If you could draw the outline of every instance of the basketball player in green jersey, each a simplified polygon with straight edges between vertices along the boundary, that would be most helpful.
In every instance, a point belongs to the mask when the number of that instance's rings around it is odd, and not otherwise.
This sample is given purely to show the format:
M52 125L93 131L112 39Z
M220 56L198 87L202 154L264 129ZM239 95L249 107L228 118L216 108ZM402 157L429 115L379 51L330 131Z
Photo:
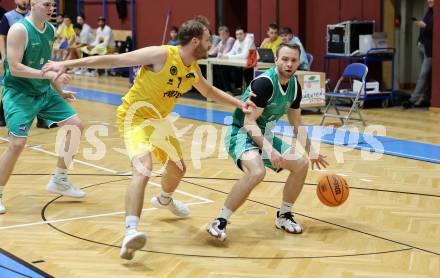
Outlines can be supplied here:
M256 96L250 99L258 106L249 114L245 114L238 110L233 113L233 123L228 129L225 139L225 146L236 164L244 173L243 177L235 184L228 196L218 218L213 221L207 228L208 233L222 241L226 239L226 228L227 222L232 213L242 205L256 185L263 181L266 167L278 172L285 168L290 172L284 187L281 206L276 216L276 227L290 233L301 233L303 228L293 219L292 206L301 192L309 167L308 153L312 164L312 170L315 164L319 168L328 166L325 157L311 150L311 145L305 129L301 124L300 104L302 96L301 88L294 74L300 63L300 49L298 45L283 43L279 47L276 53L275 66L254 79L243 95L243 99L247 99L251 90ZM273 135L272 130L279 119L286 113L290 124L294 129L294 133L304 148L305 154L299 154L290 145Z
M42 73L41 68L50 58L54 39L55 29L47 20L51 17L55 5L54 0L30 0L31 14L12 26L7 37L7 47L4 65L5 71L5 76L3 80L3 101L6 121L9 131L9 146L0 158L0 213L5 213L6 209L3 205L1 198L3 190L12 172L18 158L25 146L30 126L37 115L52 123L56 123L60 126L68 125L73 127L66 135L64 150L68 153L69 147L76 149L83 126L75 111L67 102L65 98L72 98L70 94L63 93L61 85L70 81L69 75L62 75L55 82L56 73L52 72ZM67 177L67 170L70 159L59 156L57 164L56 172L48 184L47 188L50 192L73 197L84 197L85 193L71 184Z

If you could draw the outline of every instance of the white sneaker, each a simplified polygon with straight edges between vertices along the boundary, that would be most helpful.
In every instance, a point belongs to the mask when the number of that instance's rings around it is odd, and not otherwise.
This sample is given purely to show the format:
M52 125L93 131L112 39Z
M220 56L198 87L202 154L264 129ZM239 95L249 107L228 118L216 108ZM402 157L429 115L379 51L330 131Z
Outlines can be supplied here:
M226 230L227 220L223 218L217 218L210 224L206 227L207 232L214 237L221 241L225 241L227 237L226 232Z
M141 249L145 246L147 239L146 235L144 233L133 230L132 232L125 236L121 247L120 256L122 259L131 260L134 256L134 252Z
M171 198L171 201L166 205L161 204L158 196L154 196L151 200L152 205L156 208L161 209L167 209L177 216L182 217L188 216L190 211L187 205L184 203L175 199Z
M6 209L2 203L1 199L0 202L0 214L2 214L6 213Z
M91 77L96 77L98 76L98 72L95 70L91 70L93 71L87 71L85 74L86 76Z
M67 176L62 178L57 177L53 176L49 182L47 186L48 191L53 193L76 198L81 198L85 197L86 193L73 185L68 179Z
M291 212L287 212L281 215L280 214L278 210L277 213L277 218L275 222L276 228L285 230L285 231L289 233L298 234L302 233L302 227L297 223L295 221Z
M76 75L84 75L87 71L87 69L85 68L80 68L74 71L75 76Z

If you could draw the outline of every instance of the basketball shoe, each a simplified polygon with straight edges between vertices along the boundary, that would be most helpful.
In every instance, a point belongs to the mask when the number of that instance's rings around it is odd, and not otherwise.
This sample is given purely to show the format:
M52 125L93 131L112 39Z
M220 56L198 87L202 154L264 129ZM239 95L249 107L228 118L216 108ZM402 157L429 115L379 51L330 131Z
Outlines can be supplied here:
M1 198L0 201L0 214L2 214L6 213L6 209L2 203Z
M281 214L281 216L279 211L277 211L277 218L275 222L275 224L276 228L285 230L286 232L291 233L298 234L302 233L302 228L293 218L293 216L291 212L287 212L283 214Z
M188 216L190 211L187 205L184 203L180 201L170 198L171 199L169 203L165 205L161 203L158 196L154 196L151 200L152 205L156 208L161 209L166 209L170 210L173 214L177 216L182 217Z
M86 193L73 185L68 179L67 176L61 177L59 177L53 176L47 185L47 189L48 191L53 193L76 198L81 198L85 197Z
M147 239L145 233L139 232L135 230L130 230L125 236L121 247L120 256L122 259L131 260L134 256L134 252L141 249L145 246Z
M225 241L227 237L226 232L226 230L227 220L223 218L216 218L212 223L208 225L206 229L209 234L221 241Z

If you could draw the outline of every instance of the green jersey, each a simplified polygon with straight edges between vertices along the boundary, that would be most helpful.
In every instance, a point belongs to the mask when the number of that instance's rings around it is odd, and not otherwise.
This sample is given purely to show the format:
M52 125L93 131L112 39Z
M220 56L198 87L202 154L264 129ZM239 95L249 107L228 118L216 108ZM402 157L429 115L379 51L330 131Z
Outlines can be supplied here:
M277 121L284 115L285 115L292 104L297 97L297 91L298 89L296 77L293 75L289 80L287 89L285 91L279 82L276 67L273 67L256 78L269 78L273 86L273 91L261 115L256 122L264 134L264 132L268 123L274 124ZM233 115L233 126L240 128L243 127L244 121L244 114L241 109L236 109ZM250 92L251 92L251 84L246 90L242 98L243 101L247 100Z
M40 70L43 66L51 57L55 34L55 29L47 20L44 24L44 30L40 30L29 21L31 20L24 18L16 24L22 24L25 28L27 32L27 42L21 63L29 67ZM3 80L3 86L6 88L12 88L29 95L42 95L50 89L51 85L51 81L47 79L37 79L17 77L11 75L8 63L7 53L4 62L5 76Z

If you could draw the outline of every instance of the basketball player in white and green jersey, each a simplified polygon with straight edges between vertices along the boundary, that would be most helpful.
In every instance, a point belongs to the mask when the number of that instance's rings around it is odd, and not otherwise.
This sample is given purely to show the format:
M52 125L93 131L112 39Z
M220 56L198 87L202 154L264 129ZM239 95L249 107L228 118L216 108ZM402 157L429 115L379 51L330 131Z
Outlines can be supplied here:
M285 184L280 208L277 212L275 223L276 227L290 233L302 233L302 227L293 219L292 206L302 190L309 166L309 158L314 168L315 163L318 168L328 166L325 157L311 150L311 145L305 128L301 126L301 119L300 104L302 97L301 87L294 74L300 63L300 47L295 44L282 43L276 53L275 66L265 72L253 80L243 95L243 99L247 99L252 91L256 96L250 99L258 106L249 114L245 114L238 110L233 113L233 123L228 129L225 139L225 147L236 164L244 173L243 177L237 181L228 196L218 218L213 221L207 228L208 233L222 241L226 239L226 226L229 218L245 201L254 187L264 180L266 167L278 172L286 168L290 173ZM299 155L289 144L274 136L272 130L279 119L286 114L295 134L305 150L305 154Z
M48 21L54 10L54 0L30 0L31 10L30 15L12 26L8 33L7 40L6 56L4 61L5 75L3 82L3 101L7 126L9 130L9 146L0 158L0 212L5 214L6 210L2 202L2 196L3 190L12 172L18 158L25 146L31 124L37 115L49 122L56 123L60 126L69 125L76 129L66 133L66 141L64 150L68 150L70 146L76 149L83 126L75 111L67 102L65 98L72 98L72 96L63 92L61 85L70 81L69 75L63 75L56 80L51 82L57 75L53 72L42 73L41 68L51 57L52 46L54 41L55 29ZM55 174L48 183L47 188L50 192L73 197L84 197L85 193L71 184L67 177L67 169L71 160L60 156L58 160Z

